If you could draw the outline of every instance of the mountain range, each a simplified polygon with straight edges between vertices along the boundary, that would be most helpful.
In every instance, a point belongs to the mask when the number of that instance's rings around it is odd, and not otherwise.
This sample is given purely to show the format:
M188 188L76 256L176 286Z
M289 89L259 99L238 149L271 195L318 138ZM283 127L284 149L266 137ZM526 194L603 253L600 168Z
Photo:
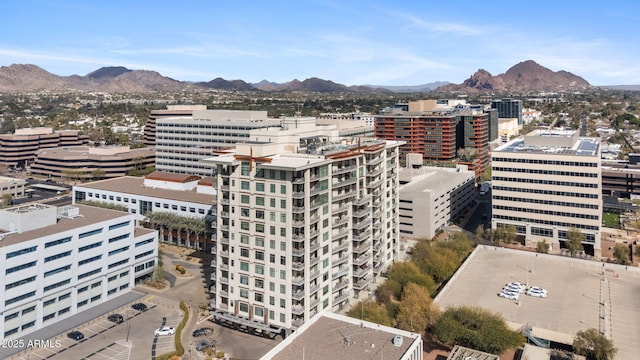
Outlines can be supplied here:
M0 92L32 92L36 91L67 92L79 91L90 92L131 93L199 91L214 89L231 91L336 92L364 93L419 92L427 92L431 91L472 93L487 92L542 91L558 91L581 90L593 88L585 79L564 70L555 72L538 64L534 61L528 60L515 65L502 74L494 76L485 70L480 69L461 84L453 84L446 82L438 82L414 86L380 86L372 85L348 86L314 77L300 81L296 79L285 83L276 83L265 80L258 83L248 83L242 80L228 80L217 78L207 82L195 82L181 81L166 77L154 71L144 70L131 70L124 67L104 67L85 75L57 76L33 64L16 64L0 67Z

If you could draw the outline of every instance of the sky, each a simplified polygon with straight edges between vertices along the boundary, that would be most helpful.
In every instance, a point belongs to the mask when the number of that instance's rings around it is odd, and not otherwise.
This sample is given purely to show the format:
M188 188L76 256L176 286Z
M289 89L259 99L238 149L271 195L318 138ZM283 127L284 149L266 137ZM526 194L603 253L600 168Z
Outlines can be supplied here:
M147 0L1 0L0 7L2 17L0 43L0 67L15 64L33 64L59 76L84 75L106 66L123 66L132 70L151 70L180 81L209 81L219 77L228 80L240 79L252 83L264 80L280 83L316 77L347 85L419 85L439 81L461 83L480 68L497 76L521 61L532 60L554 71L565 70L582 77L593 85L619 85L640 84L640 2L635 0L583 1L567 0L509 1L339 0L258 1L186 0L179 1Z

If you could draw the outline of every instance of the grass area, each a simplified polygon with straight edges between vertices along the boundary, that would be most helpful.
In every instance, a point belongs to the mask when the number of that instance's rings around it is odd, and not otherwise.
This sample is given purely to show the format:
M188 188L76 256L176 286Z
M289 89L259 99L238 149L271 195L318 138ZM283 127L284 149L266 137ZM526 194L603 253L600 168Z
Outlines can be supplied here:
M621 227L620 219L620 215L615 213L604 212L603 215L603 226L611 228L620 229Z

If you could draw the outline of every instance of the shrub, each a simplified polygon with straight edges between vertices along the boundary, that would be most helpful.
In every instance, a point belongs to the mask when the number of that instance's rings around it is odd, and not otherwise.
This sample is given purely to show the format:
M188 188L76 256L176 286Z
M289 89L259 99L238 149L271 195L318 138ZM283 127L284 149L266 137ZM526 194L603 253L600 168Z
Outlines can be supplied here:
M184 275L186 272L186 270L183 265L176 265L176 271L180 272L179 273Z

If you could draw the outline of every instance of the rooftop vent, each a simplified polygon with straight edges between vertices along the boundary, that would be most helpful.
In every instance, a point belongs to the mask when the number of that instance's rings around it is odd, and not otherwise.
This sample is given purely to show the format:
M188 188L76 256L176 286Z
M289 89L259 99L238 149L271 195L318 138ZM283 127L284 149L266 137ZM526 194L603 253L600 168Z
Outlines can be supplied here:
M395 335L397 336L394 336L393 341L392 340L394 346L398 347L402 346L403 342L403 337L399 335Z

